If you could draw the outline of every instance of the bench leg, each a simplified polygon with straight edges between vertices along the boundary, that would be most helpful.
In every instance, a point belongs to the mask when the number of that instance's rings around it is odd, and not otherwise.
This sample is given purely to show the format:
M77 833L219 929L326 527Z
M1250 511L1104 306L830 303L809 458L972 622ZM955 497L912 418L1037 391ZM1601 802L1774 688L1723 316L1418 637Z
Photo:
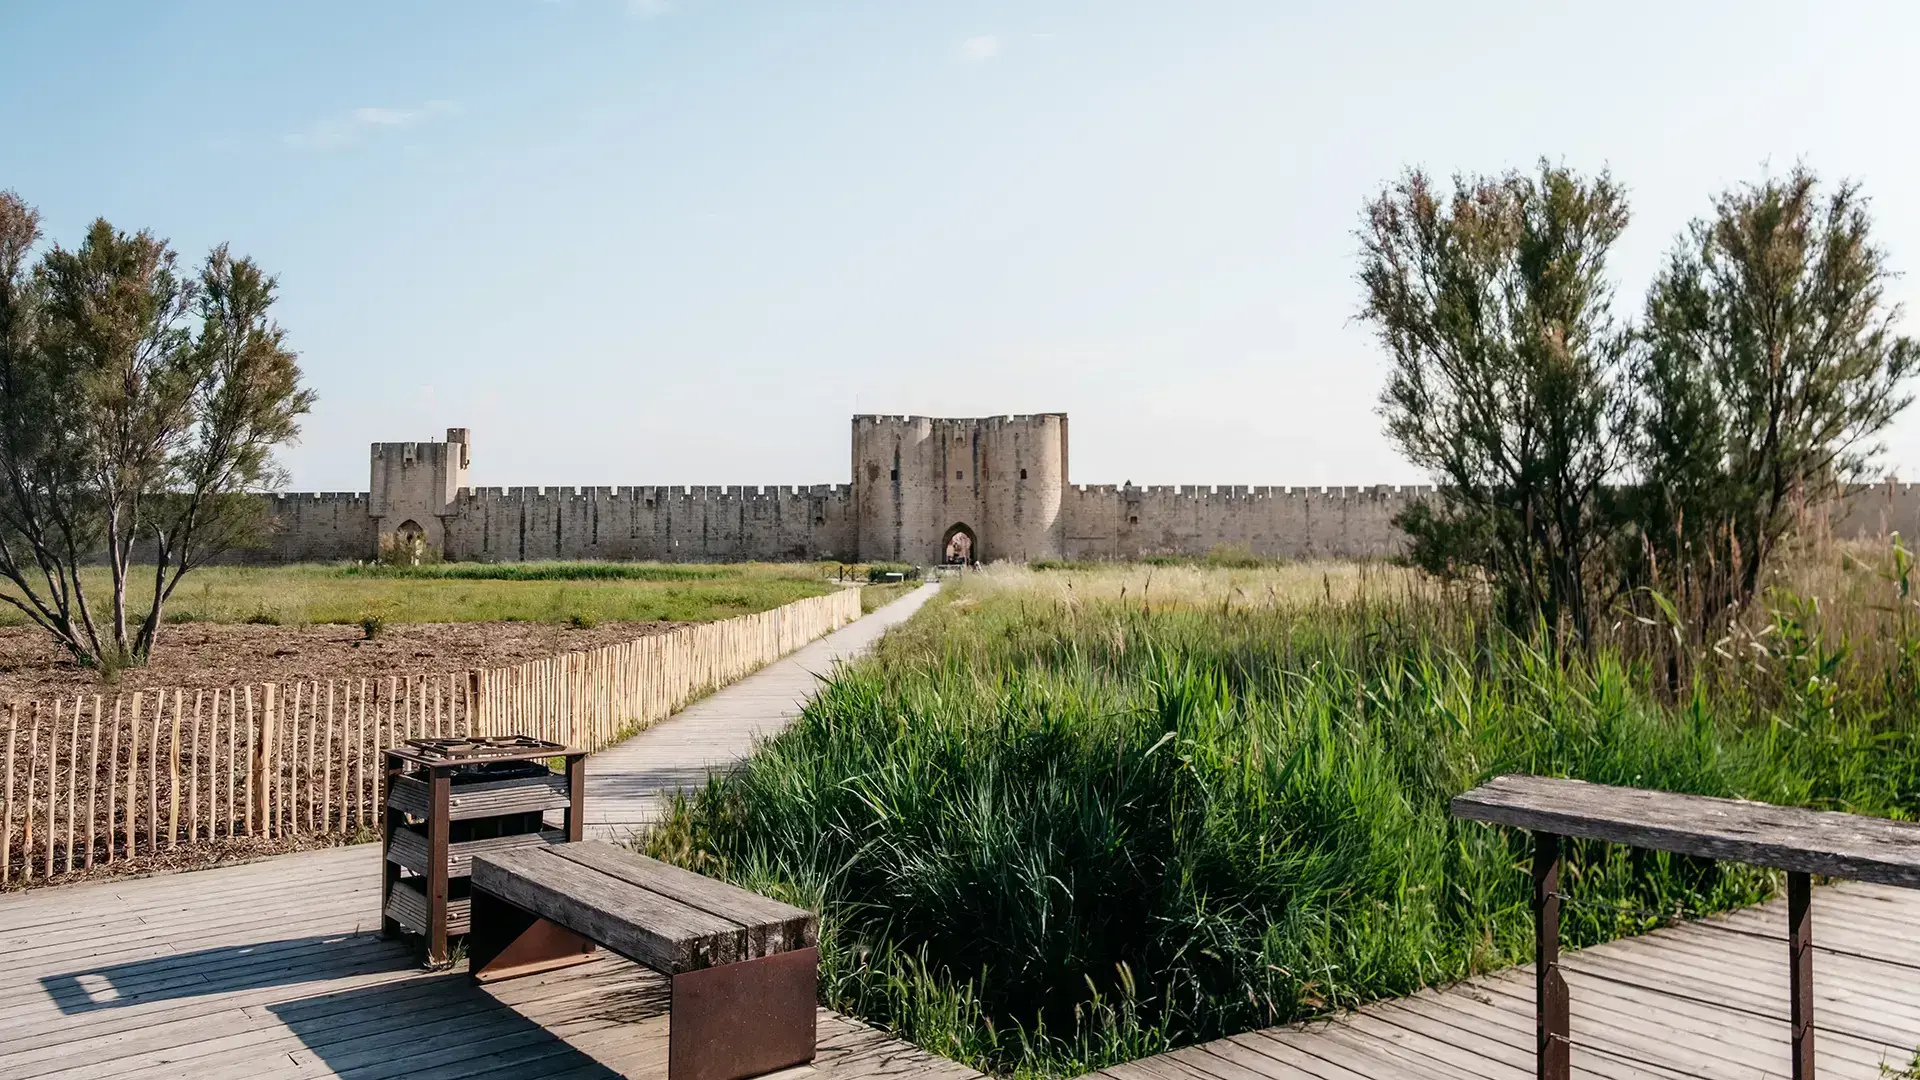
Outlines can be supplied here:
M1538 832L1534 835L1533 884L1532 903L1536 934L1536 1080L1570 1080L1570 1022L1569 994L1559 961L1561 837Z
M810 1062L815 1056L818 948L808 948L681 974L672 977L667 1080L739 1080Z
M1803 872L1789 872L1787 876L1789 907L1791 1058L1791 1080L1815 1080L1811 905L1811 876Z
M471 891L470 931L466 938L470 977L476 982L486 982L544 971L592 959L593 942L477 888Z

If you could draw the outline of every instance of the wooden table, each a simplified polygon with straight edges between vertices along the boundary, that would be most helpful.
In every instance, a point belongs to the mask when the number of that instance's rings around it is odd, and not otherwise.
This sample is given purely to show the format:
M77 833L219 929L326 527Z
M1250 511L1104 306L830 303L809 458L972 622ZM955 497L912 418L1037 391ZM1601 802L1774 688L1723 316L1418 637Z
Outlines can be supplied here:
M1811 874L1920 889L1920 824L1737 800L1687 795L1532 776L1502 776L1452 800L1455 817L1530 830L1534 835L1533 896L1536 936L1536 1061L1539 1080L1566 1080L1570 1075L1569 1000L1559 960L1561 837L1592 839L1710 859L1737 861L1787 871L1792 1075L1795 1080L1814 1080L1811 896Z
M811 1061L815 1051L818 919L812 912L597 841L479 854L473 859L471 928L467 943L472 978L485 981L542 971L588 959L596 944L671 977L668 1080L739 1080Z

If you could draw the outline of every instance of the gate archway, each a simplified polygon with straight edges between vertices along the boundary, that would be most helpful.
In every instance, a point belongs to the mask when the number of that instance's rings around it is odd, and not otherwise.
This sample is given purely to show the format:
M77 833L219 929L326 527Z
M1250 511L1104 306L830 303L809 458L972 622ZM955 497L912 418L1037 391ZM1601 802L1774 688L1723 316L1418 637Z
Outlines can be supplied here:
M947 530L943 539L941 549L941 558L943 563L949 565L970 565L978 561L978 547L977 538L970 526L963 523L956 523Z

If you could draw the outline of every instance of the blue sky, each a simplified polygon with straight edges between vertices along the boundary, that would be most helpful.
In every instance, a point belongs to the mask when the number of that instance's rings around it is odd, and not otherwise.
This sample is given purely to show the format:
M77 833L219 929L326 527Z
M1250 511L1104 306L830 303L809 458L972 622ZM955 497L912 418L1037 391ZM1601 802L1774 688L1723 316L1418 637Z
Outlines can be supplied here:
M367 443L473 428L477 484L808 483L848 479L848 416L857 411L968 415L1067 409L1074 419L1072 477L1080 482L1325 484L1418 481L1380 435L1374 404L1385 362L1355 315L1354 230L1361 201L1409 164L1444 173L1526 167L1543 154L1587 171L1607 167L1630 188L1635 218L1614 259L1623 313L1636 311L1658 257L1717 189L1801 162L1865 183L1909 306L1920 298L1920 146L1912 50L1920 38L1920 5L1896 3L1125 3L859 3L723 0L119 4L8 0L0 8L0 183L39 205L53 237L71 242L94 215L168 235L189 258L225 239L281 276L281 313L320 401L286 460L296 489L363 490ZM1893 431L1888 465L1920 478L1920 415Z

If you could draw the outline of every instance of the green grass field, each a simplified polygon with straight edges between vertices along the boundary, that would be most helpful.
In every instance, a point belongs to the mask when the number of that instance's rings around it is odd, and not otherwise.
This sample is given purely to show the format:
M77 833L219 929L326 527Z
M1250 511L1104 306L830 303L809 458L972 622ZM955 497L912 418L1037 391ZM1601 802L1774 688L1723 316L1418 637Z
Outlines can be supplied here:
M821 564L726 564L574 563L484 564L452 563L400 568L371 565L301 565L269 568L207 567L188 574L165 607L171 621L268 622L285 625L359 622L373 616L391 623L516 621L708 621L759 611L831 591L833 567ZM91 569L84 580L97 609L103 609L110 595L106 570ZM25 619L11 608L0 607L0 625L19 625ZM135 605L145 610L144 594L134 591Z
M1063 1077L1181 1044L1336 1010L1531 958L1526 839L1448 816L1448 799L1491 775L1519 771L1910 818L1920 807L1920 636L1902 583L1851 569L1839 608L1776 593L1774 613L1722 663L1703 656L1691 686L1671 696L1627 631L1593 658L1559 656L1487 624L1474 605L1397 571L1333 565L1224 569L1133 566L1045 571L995 569L954 583L867 659L843 671L786 734L676 810L649 842L655 854L823 909L822 991L828 1003L897 1030L931 1050L1000 1074ZM1576 843L1567 874L1566 944L1574 947L1653 928L1665 913L1718 911L1771 896L1778 882L1760 870Z

